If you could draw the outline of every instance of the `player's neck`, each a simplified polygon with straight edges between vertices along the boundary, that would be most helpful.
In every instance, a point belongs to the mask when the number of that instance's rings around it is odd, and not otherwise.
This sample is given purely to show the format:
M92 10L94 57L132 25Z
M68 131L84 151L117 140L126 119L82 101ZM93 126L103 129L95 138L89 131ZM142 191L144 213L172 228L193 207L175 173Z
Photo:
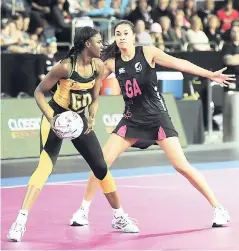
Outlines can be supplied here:
M121 56L124 61L128 61L132 59L133 57L134 59L135 53L135 46L132 46L132 47L121 49Z
M90 63L92 59L92 58L88 56L86 52L83 51L82 53L78 55L77 60L78 64L85 65L91 64Z

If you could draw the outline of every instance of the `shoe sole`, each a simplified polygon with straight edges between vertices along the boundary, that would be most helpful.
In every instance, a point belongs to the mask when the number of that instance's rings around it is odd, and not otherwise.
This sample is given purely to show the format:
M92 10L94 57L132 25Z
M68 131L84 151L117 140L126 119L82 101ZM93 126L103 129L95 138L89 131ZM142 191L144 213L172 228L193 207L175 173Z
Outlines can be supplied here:
M20 242L21 239L17 240L19 239L14 239L7 237L8 241L13 242Z
M116 225L113 225L112 223L112 228L116 229L121 230L125 233L139 233L139 231L135 232L127 232L122 229Z
M212 227L217 228L218 227L222 227L227 224L228 224L230 220L226 220L228 221L218 224L214 222L213 221Z
M11 242L20 242L20 240L12 239L7 239Z
M90 224L80 224L75 221L74 221L70 223L70 226L85 226Z

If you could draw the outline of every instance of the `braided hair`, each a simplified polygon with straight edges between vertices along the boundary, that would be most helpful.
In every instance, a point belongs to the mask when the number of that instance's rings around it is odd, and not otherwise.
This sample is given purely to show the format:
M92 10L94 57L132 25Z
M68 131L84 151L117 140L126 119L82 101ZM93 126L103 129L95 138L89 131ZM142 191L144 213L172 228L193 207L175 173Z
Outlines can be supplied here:
M97 34L99 34L99 31L91 27L87 26L84 27L76 29L74 40L74 45L68 52L63 59L63 60L73 56L75 58L77 58L77 54L78 55L84 50L85 46L85 42Z

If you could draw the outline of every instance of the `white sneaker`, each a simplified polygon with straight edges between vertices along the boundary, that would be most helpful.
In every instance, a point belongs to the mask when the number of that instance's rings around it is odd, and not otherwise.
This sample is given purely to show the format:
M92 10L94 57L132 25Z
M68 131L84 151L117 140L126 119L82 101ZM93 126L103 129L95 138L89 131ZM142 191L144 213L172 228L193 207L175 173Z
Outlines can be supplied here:
M135 219L128 217L128 214L122 214L122 215L116 218L114 215L112 222L112 227L116 229L121 229L123 232L128 233L138 233L139 231L139 229L137 225L137 221Z
M12 225L9 231L7 236L8 240L12 241L19 242L23 236L25 231L26 231L26 226L20 222L15 221Z
M214 214L212 223L212 227L220 227L226 224L230 221L230 216L226 209L221 206L219 206L214 208Z
M89 224L88 217L88 212L85 210L81 208L75 213L74 213L70 221L70 225L73 226L82 226L87 225Z

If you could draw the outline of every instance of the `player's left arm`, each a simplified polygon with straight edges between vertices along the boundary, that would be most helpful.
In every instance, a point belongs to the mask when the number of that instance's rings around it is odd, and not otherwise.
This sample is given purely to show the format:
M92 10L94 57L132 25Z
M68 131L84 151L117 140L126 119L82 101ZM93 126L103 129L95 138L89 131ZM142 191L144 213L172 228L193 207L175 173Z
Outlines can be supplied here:
M225 68L224 68L218 71L214 72L207 70L192 63L186 60L177 58L169 55L165 53L161 50L157 48L152 46L147 48L148 52L151 57L153 62L157 64L161 65L165 67L175 69L182 72L185 72L200 76L211 79L212 80L218 83L223 84L230 84L230 81L234 81L234 75L230 75L224 74L222 73L227 69Z
M99 95L101 87L101 84L104 77L104 65L102 60L98 59L94 59L96 68L98 74L95 80L95 84L93 89L92 92L92 102L89 106L88 109L89 115L88 124L88 128L86 132L85 132L86 134L90 132L92 130L95 123L95 117L97 113L99 106Z

